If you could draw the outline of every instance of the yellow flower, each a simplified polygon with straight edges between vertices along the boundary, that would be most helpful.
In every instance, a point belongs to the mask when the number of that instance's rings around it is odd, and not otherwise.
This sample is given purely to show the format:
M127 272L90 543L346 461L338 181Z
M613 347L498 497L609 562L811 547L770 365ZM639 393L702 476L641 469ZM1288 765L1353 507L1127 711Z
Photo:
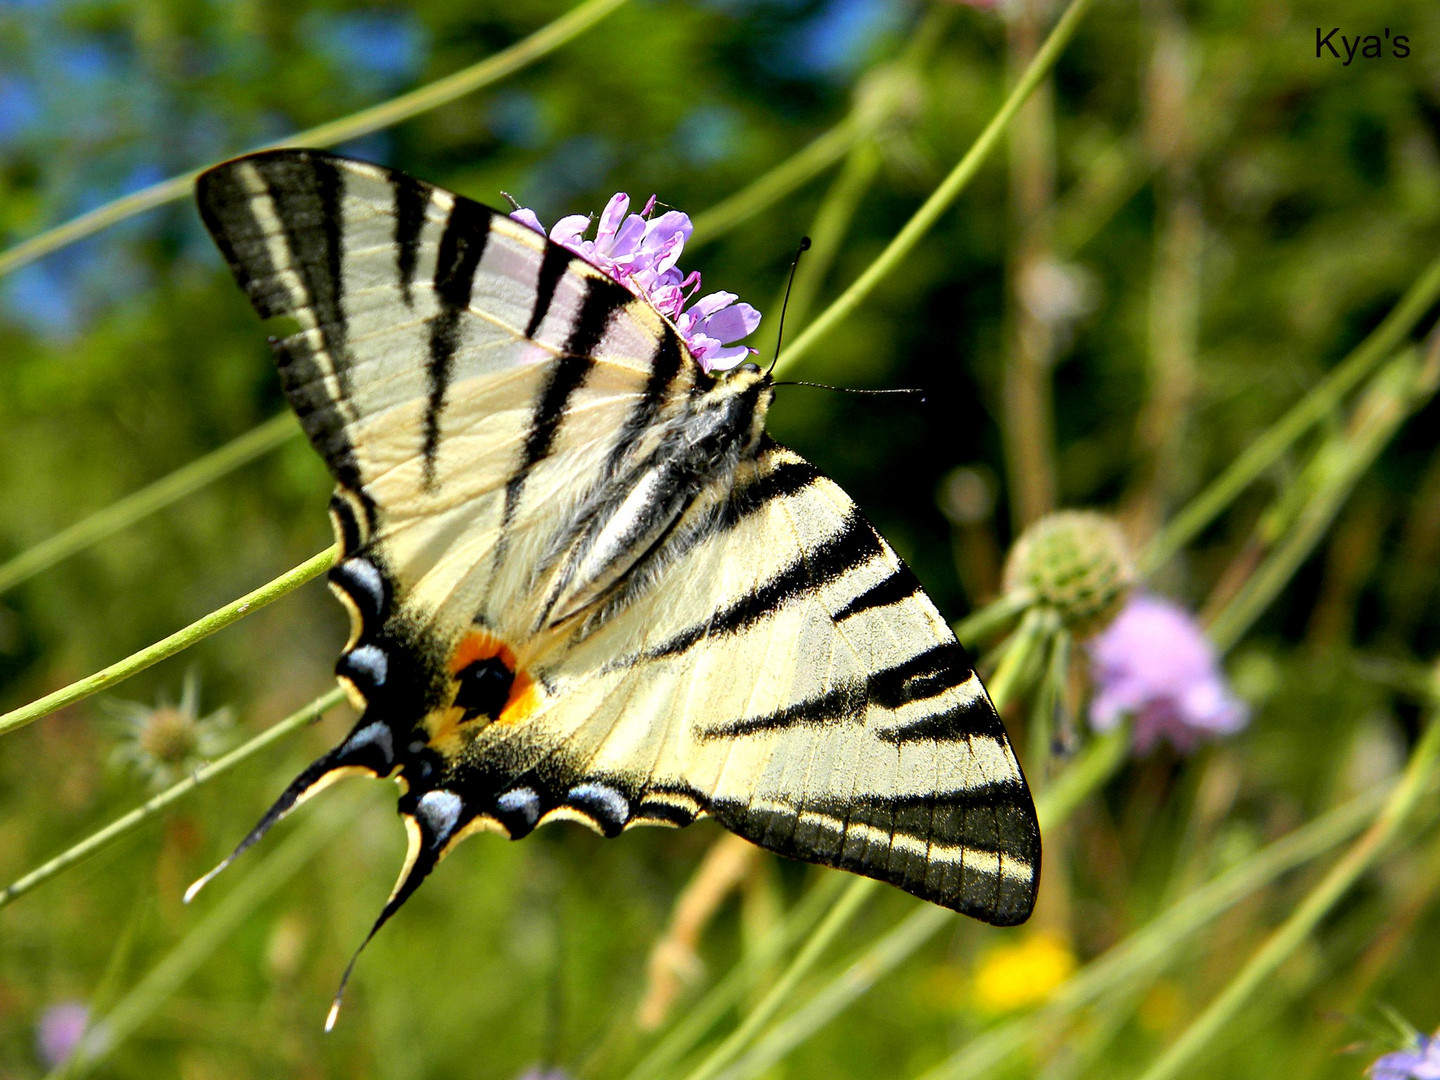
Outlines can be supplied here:
M1041 931L1030 934L1017 942L1000 945L991 949L979 964L974 976L972 994L977 1007L992 1014L1043 1003L1072 973L1076 965L1075 957L1068 944L1058 936Z

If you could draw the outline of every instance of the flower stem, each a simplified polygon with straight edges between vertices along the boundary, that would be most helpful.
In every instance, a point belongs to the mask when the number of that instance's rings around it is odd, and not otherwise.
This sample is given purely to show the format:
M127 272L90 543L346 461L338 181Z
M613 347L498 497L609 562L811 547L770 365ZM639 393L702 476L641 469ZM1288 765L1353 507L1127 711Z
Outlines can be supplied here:
M962 644L969 643L968 647L973 647L979 642L987 640L1010 624L1034 602L1034 595L1028 589L1018 589L1006 593L952 625L957 638Z
M316 814L307 816L296 830L240 879L217 906L191 927L162 960L152 968L105 1016L97 1018L82 1040L63 1074L68 1077L84 1076L128 1038L185 982L230 934L240 927L269 896L296 875L350 819L333 805Z
M1049 73L1094 0L1072 0L1050 34L1003 103L967 153L869 267L794 341L775 370L787 369L843 322L890 272L898 267L969 183L1000 140L1020 106Z
M1141 1080L1168 1080L1188 1066L1234 1019L1247 1001L1264 986L1275 987L1273 976L1283 962L1304 944L1321 920L1350 889L1405 824L1434 781L1440 754L1440 716L1433 714L1401 778L1388 797L1376 821L1331 869L1287 920L1280 926L1212 1003L1142 1075Z
M194 773L98 830L0 891L0 908L119 840L197 788L275 743L317 721L324 713L344 701L343 691L336 688L303 707L215 761L198 769Z
M205 455L88 516L22 552L0 566L0 593L47 569L66 558L109 537L281 445L301 430L288 410Z
M759 1075L866 993L882 976L892 970L943 929L953 925L954 913L935 905L922 905L836 973L822 981L820 989L789 1015L767 1030L735 1068L725 1074L724 1080L738 1080ZM1063 781L1075 776L1063 800L1053 797L1060 784L1040 795L1036 801L1042 832L1058 827L1088 793L1098 789L1124 759L1125 742L1114 734L1091 742L1062 776ZM997 695L997 706L1004 703Z
M0 716L0 735L8 734L50 713L104 690L185 649L292 591L327 570L333 563L337 549L333 547L312 557L293 569L234 601L204 616L190 625L104 669Z
M945 1061L925 1073L922 1080L948 1080L989 1075L1009 1056L1029 1044L1036 1030L1048 1029L1109 994L1133 989L1137 979L1158 974L1184 940L1284 874L1324 854L1362 829L1384 800L1382 788L1366 792L1274 842L1172 904L1164 912L1095 959L1060 986L1051 1001L1037 1011L986 1030Z
M297 146L329 146L375 132L452 101L510 75L564 45L622 6L628 0L587 0L523 40L464 69L385 102L260 147ZM168 179L108 203L19 244L0 254L0 277L68 245L146 211L188 196L201 170L196 169Z
M1334 412L1346 395L1372 373L1400 344L1440 296L1440 257L1431 263L1377 328L1368 335L1327 377L1241 453L1227 469L1168 523L1161 533L1150 542L1141 559L1142 575L1149 575L1189 543L1255 479L1278 460L1295 441L1320 420Z
M735 1058L759 1030L791 996L798 983L813 967L825 950L874 892L879 883L869 878L856 877L848 885L845 891L771 989L728 1037L724 1040L687 1076L685 1080L711 1080Z
M1356 409L1348 431L1320 448L1307 471L1313 476L1314 491L1278 544L1235 596L1212 621L1207 631L1219 650L1228 652L1286 585L1326 533L1357 482L1416 408L1434 394L1436 373L1430 370L1440 358L1437 352L1429 365L1421 365L1412 351L1406 351L1380 372Z

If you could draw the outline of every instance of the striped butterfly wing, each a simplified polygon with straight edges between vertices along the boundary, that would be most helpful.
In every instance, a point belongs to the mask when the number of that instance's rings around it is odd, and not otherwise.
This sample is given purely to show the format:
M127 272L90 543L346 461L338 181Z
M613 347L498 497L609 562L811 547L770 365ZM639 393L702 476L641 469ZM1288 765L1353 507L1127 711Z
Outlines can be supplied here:
M468 622L478 610L502 632L528 630L505 625L544 538L542 525L572 511L615 462L598 447L637 448L704 372L683 360L675 330L645 302L571 253L504 215L404 174L312 150L279 150L237 159L204 173L197 188L202 217L261 317L291 319L299 329L273 342L286 395L341 487L334 507L345 557L371 552L416 614L433 622ZM370 570L356 563L339 574L338 586L377 622L380 604Z
M550 677L566 691L535 718L537 735L548 726L570 762L561 784L585 783L592 795L583 812L609 836L636 823L684 824L703 811L755 843L787 856L834 866L890 882L920 897L1002 926L1023 921L1033 908L1040 863L1040 838L1031 796L997 714L953 634L909 571L840 488L796 454L768 440L719 499L722 509L692 531L677 530L666 571L647 595L571 651ZM496 730L494 749L508 735Z
M1030 797L995 713L948 628L899 561L835 484L760 434L770 381L759 373L716 379L690 359L671 324L617 282L528 228L479 205L396 172L314 151L282 150L236 159L202 175L198 195L204 219L261 316L294 321L274 346L287 396L339 484L332 506L342 553L330 581L352 614L352 633L336 671L365 711L347 740L300 775L236 850L237 855L308 794L348 771L401 776L411 855L377 929L462 836L482 828L520 837L549 820L576 819L610 836L638 823L682 825L704 813L781 854L856 870L996 924L1023 921L1033 903L1040 848Z

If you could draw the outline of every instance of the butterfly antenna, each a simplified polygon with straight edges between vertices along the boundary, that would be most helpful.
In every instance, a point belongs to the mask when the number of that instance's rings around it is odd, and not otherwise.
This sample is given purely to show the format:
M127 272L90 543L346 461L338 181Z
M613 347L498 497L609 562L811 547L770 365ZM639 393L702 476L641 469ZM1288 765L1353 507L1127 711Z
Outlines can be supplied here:
M767 376L771 373L778 362L783 335L785 315L801 255L811 247L810 237L802 236L793 259L778 324L775 356L766 372Z
M863 395L913 395L918 397L922 405L926 400L925 391L915 388L875 389L860 389L806 381L780 381L773 384L775 386L800 386L818 388L847 393Z

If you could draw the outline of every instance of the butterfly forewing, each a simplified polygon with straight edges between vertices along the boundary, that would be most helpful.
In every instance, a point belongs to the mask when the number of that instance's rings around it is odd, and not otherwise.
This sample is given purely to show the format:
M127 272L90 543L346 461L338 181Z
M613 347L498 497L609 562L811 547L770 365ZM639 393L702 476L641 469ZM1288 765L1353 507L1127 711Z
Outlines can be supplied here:
M689 356L672 325L620 283L518 222L402 174L314 151L288 150L241 157L202 175L198 193L205 221L262 317L287 316L299 327L274 344L287 396L340 485L333 504L343 557L331 580L354 615L354 633L336 670L366 709L350 738L293 784L251 839L325 777L344 767L401 775L408 787L400 808L415 827L411 858L387 916L461 835L481 827L520 837L547 820L577 819L611 836L636 823L683 825L705 813L768 849L887 880L917 895L999 924L1023 921L1033 904L1040 849L1032 802L997 716L959 645L913 577L839 488L760 432L770 392L768 376L712 377Z

